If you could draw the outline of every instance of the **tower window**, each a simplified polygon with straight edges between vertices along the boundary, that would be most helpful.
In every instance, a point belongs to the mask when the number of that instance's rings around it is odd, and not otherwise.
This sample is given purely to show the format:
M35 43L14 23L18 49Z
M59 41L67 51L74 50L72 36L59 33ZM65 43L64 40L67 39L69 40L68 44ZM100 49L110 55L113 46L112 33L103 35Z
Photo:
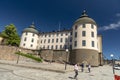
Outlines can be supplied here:
M76 25L75 25L75 29L76 31L78 26Z
M82 31L82 36L85 37L86 35L86 31Z
M92 24L91 23L91 28L94 29L94 25Z
M72 42L72 36L70 39L70 42Z
M22 45L25 46L25 43Z
M75 39L77 36L77 32L75 32Z
M92 41L92 47L96 46L94 45L94 41Z
M77 41L74 42L74 47L77 47Z
M32 43L30 46L33 47Z
M61 33L61 36L63 36L63 33Z
M28 35L27 31L26 34L27 35Z
M34 42L34 39L32 38L31 42Z
M25 41L28 39L25 37L24 40Z
M91 32L91 37L94 37L94 32Z
M84 40L82 40L82 46L86 46L86 41Z
M70 35L72 35L72 32L70 32Z
M84 24L81 25L83 26L81 27L86 28L86 25Z
M32 36L34 37L35 36L34 32Z

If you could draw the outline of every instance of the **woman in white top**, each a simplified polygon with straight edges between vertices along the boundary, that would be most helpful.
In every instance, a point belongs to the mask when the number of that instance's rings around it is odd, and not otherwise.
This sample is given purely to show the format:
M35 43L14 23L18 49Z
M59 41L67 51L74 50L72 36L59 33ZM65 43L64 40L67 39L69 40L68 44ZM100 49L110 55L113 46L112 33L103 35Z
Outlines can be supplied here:
M76 79L78 74L78 64L75 64L74 67L75 74L74 79Z

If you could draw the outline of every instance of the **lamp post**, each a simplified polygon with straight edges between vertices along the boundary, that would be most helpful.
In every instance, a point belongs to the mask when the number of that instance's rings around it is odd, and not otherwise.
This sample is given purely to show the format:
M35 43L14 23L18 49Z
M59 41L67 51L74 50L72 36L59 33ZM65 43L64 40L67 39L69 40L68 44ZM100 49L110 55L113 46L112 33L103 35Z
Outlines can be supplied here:
M114 57L113 59L114 55L112 54L109 56L112 58L112 62L113 74L115 73L114 68Z
M65 67L65 71L67 68L67 63L68 51L70 50L66 49L66 58Z
M18 53L17 63L17 65L19 61L20 53L19 55ZM21 49L19 49L19 53L21 52Z

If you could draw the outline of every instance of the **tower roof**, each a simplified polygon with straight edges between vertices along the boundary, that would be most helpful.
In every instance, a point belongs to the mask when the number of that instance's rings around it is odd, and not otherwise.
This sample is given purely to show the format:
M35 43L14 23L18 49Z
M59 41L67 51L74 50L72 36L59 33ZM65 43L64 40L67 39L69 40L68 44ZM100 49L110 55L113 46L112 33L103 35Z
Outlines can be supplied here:
M97 25L95 21L87 15L85 10L84 10L81 16L79 16L81 17L77 19L74 23L75 24L81 24L88 23Z
M24 29L23 32L29 32L37 34L39 34L39 32L35 29L34 22L29 26L29 27Z

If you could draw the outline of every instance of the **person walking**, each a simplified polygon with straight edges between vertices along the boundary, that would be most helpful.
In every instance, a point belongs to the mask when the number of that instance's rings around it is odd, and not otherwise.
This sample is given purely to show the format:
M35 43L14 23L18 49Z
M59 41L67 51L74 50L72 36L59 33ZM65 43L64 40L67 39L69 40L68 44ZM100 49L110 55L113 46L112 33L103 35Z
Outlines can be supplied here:
M91 65L89 63L88 67L88 71L90 74L91 70Z
M74 67L75 74L74 79L77 79L78 73L78 64L75 64Z
M81 70L83 73L84 69L84 63L82 63L81 66Z

